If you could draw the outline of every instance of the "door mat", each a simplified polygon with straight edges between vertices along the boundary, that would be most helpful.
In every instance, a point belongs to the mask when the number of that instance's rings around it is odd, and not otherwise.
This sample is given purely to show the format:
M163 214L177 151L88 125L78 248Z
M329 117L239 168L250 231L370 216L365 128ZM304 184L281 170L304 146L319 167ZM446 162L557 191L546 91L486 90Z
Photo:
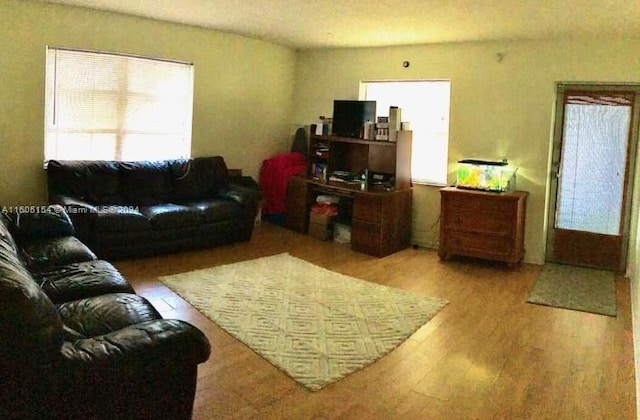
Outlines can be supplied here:
M615 277L614 272L559 264L546 263L540 273L527 297L527 302L542 305L581 311L616 317L617 313L615 285Z

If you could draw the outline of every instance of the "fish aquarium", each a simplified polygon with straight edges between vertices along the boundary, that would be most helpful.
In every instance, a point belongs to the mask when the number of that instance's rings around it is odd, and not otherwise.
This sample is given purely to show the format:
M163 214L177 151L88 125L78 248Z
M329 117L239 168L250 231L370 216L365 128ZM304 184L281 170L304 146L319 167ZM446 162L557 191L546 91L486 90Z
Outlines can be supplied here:
M500 161L493 161L473 159L465 159L457 162L457 187L460 188L498 192L502 192L515 190L515 185L517 168L510 165L506 160Z

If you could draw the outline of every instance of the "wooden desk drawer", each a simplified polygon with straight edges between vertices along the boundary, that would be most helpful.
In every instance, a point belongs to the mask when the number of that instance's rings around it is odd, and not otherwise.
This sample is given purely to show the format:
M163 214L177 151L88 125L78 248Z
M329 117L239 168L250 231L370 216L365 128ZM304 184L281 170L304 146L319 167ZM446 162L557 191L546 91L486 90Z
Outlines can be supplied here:
M380 223L383 212L383 200L381 196L369 194L357 194L353 207L353 218L362 221L376 223Z
M351 243L352 249L359 252L363 252L372 255L378 256L381 251L381 228L380 224L361 221L356 219L352 219Z

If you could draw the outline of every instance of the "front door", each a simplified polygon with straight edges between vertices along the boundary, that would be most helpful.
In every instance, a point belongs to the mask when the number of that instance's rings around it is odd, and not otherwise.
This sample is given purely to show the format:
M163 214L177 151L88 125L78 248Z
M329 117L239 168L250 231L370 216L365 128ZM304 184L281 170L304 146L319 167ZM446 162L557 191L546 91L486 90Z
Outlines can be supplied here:
M625 270L629 228L631 196L631 184L638 124L638 86L568 85L560 84L558 88L558 96L552 161L553 171L551 190L551 202L547 241L547 261L612 270L621 272Z

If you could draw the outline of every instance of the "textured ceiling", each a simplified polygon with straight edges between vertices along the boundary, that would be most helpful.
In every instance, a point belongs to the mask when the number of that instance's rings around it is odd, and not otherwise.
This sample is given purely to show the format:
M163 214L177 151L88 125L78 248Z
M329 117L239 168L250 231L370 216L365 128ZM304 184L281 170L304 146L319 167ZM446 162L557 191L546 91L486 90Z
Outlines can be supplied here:
M59 3L106 10L160 20L187 24L244 35L299 49L334 47L359 47L488 40L546 39L564 37L640 37L640 0L406 0L400 1L378 0L274 0L270 1L250 0L45 0L51 3Z

